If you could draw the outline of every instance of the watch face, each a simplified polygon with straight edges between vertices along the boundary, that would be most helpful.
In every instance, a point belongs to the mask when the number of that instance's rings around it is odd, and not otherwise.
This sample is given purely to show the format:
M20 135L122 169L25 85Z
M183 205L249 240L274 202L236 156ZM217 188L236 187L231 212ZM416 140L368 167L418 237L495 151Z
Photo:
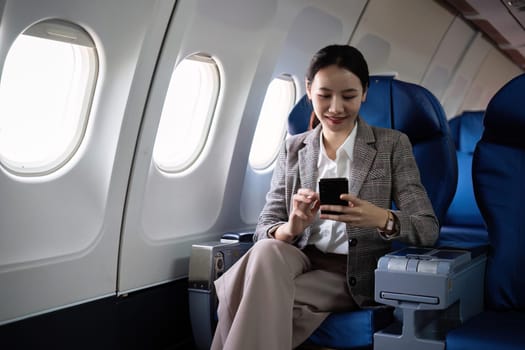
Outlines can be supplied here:
M389 218L386 229L389 231L392 231L393 230L394 222L392 219L393 218Z

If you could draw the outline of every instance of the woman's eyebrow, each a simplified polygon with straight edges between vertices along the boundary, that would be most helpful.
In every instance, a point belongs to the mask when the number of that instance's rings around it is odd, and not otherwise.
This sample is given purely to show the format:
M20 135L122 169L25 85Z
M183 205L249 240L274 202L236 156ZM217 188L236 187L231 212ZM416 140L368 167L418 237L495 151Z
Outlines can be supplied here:
M360 90L356 88L349 88L341 91L343 93L353 92L357 92ZM329 92L333 91L332 89L325 87L319 87L319 90L326 91L331 91Z

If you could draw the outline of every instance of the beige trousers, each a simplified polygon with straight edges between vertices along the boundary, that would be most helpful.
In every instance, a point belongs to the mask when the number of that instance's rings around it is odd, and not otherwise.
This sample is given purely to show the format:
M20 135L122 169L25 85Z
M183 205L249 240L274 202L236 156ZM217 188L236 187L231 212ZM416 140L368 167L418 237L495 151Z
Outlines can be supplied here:
M319 264L316 263L323 254L305 254L295 246L273 239L265 239L258 242L235 264L220 278L215 283L219 301L218 314L218 323L211 350L289 350L297 347L306 340L331 312L357 309L356 305L349 293L345 275L341 273L318 269ZM344 271L347 265L340 266L342 260L338 259L331 264L338 264L332 271ZM323 268L330 263L330 259L324 259Z

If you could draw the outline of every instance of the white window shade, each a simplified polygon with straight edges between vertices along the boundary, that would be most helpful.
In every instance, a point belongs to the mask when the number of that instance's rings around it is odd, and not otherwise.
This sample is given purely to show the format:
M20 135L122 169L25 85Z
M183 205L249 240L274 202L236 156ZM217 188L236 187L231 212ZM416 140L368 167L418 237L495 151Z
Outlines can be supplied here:
M172 75L166 95L158 128L153 153L154 163L162 170L168 172L180 172L187 168L196 161L203 149L208 136L219 93L219 73L216 62L212 59L201 55L195 55L182 60L177 66Z
M280 146L286 135L286 123L288 115L295 102L296 88L293 79L288 76L284 75L277 78L273 79L267 89L266 95L262 106L253 140L249 157L249 163L252 168L256 170L263 170L271 166L275 160L278 154Z
M19 175L40 175L52 172L67 162L78 148L84 134L86 127L98 70L98 59L94 44L86 33L79 26L56 20L38 23L21 34L13 43L7 55L0 80L0 162L8 170Z

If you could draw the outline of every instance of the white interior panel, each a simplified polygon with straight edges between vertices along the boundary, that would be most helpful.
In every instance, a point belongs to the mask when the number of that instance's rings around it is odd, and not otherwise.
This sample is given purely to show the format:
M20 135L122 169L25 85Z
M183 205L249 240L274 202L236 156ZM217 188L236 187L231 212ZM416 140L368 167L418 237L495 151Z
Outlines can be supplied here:
M481 65L492 48L490 44L482 35L478 33L470 44L452 78L441 100L448 119L454 117L462 112L461 106L464 99L471 86L474 79L479 70Z
M470 44L476 35L475 31L464 22L460 17L456 17L451 25L442 39L421 83L425 87L431 91L438 99L441 99L455 72Z
M0 310L0 324L18 318L115 293L115 286L121 219L135 139L147 90L129 103L140 114L125 116L134 78L151 79L155 61L174 1L109 0L104 2L92 2L77 0L15 0L6 2L0 25L0 56L3 61L11 43L24 29L43 19L55 18L73 22L84 28L94 39L100 60L100 69L86 134L80 148L68 164L52 174L32 178L9 175L4 169L0 170L0 195L2 199L0 214L0 299L2 303ZM142 60L149 63L148 68L137 63ZM130 125L122 124L125 118Z
M453 20L454 16L434 1L408 0L393 1L389 0L370 0L355 32L350 43L360 49L368 61L371 74L379 74L387 72L396 72L398 79L415 83L421 83L428 66L442 38L447 31Z
M225 203L223 198L234 145L248 93L243 86L248 86L266 53L262 52L268 33L264 26L272 27L278 2L240 1L229 1L230 5L235 6L243 15L222 9L223 3L203 1L179 1L172 25L168 33L145 115L132 177L132 183L126 213L120 261L119 290L123 292L187 275L188 269L188 259L192 243L217 236L214 226ZM211 55L219 64L221 93L207 143L199 159L183 173L173 174L162 173L152 164L151 153L169 78L174 67L179 60L197 51ZM226 45L220 39L224 37L236 45Z
M461 110L485 110L490 100L499 89L506 83L514 77L522 73L520 69L497 49L492 48L485 58L478 71L462 104Z

